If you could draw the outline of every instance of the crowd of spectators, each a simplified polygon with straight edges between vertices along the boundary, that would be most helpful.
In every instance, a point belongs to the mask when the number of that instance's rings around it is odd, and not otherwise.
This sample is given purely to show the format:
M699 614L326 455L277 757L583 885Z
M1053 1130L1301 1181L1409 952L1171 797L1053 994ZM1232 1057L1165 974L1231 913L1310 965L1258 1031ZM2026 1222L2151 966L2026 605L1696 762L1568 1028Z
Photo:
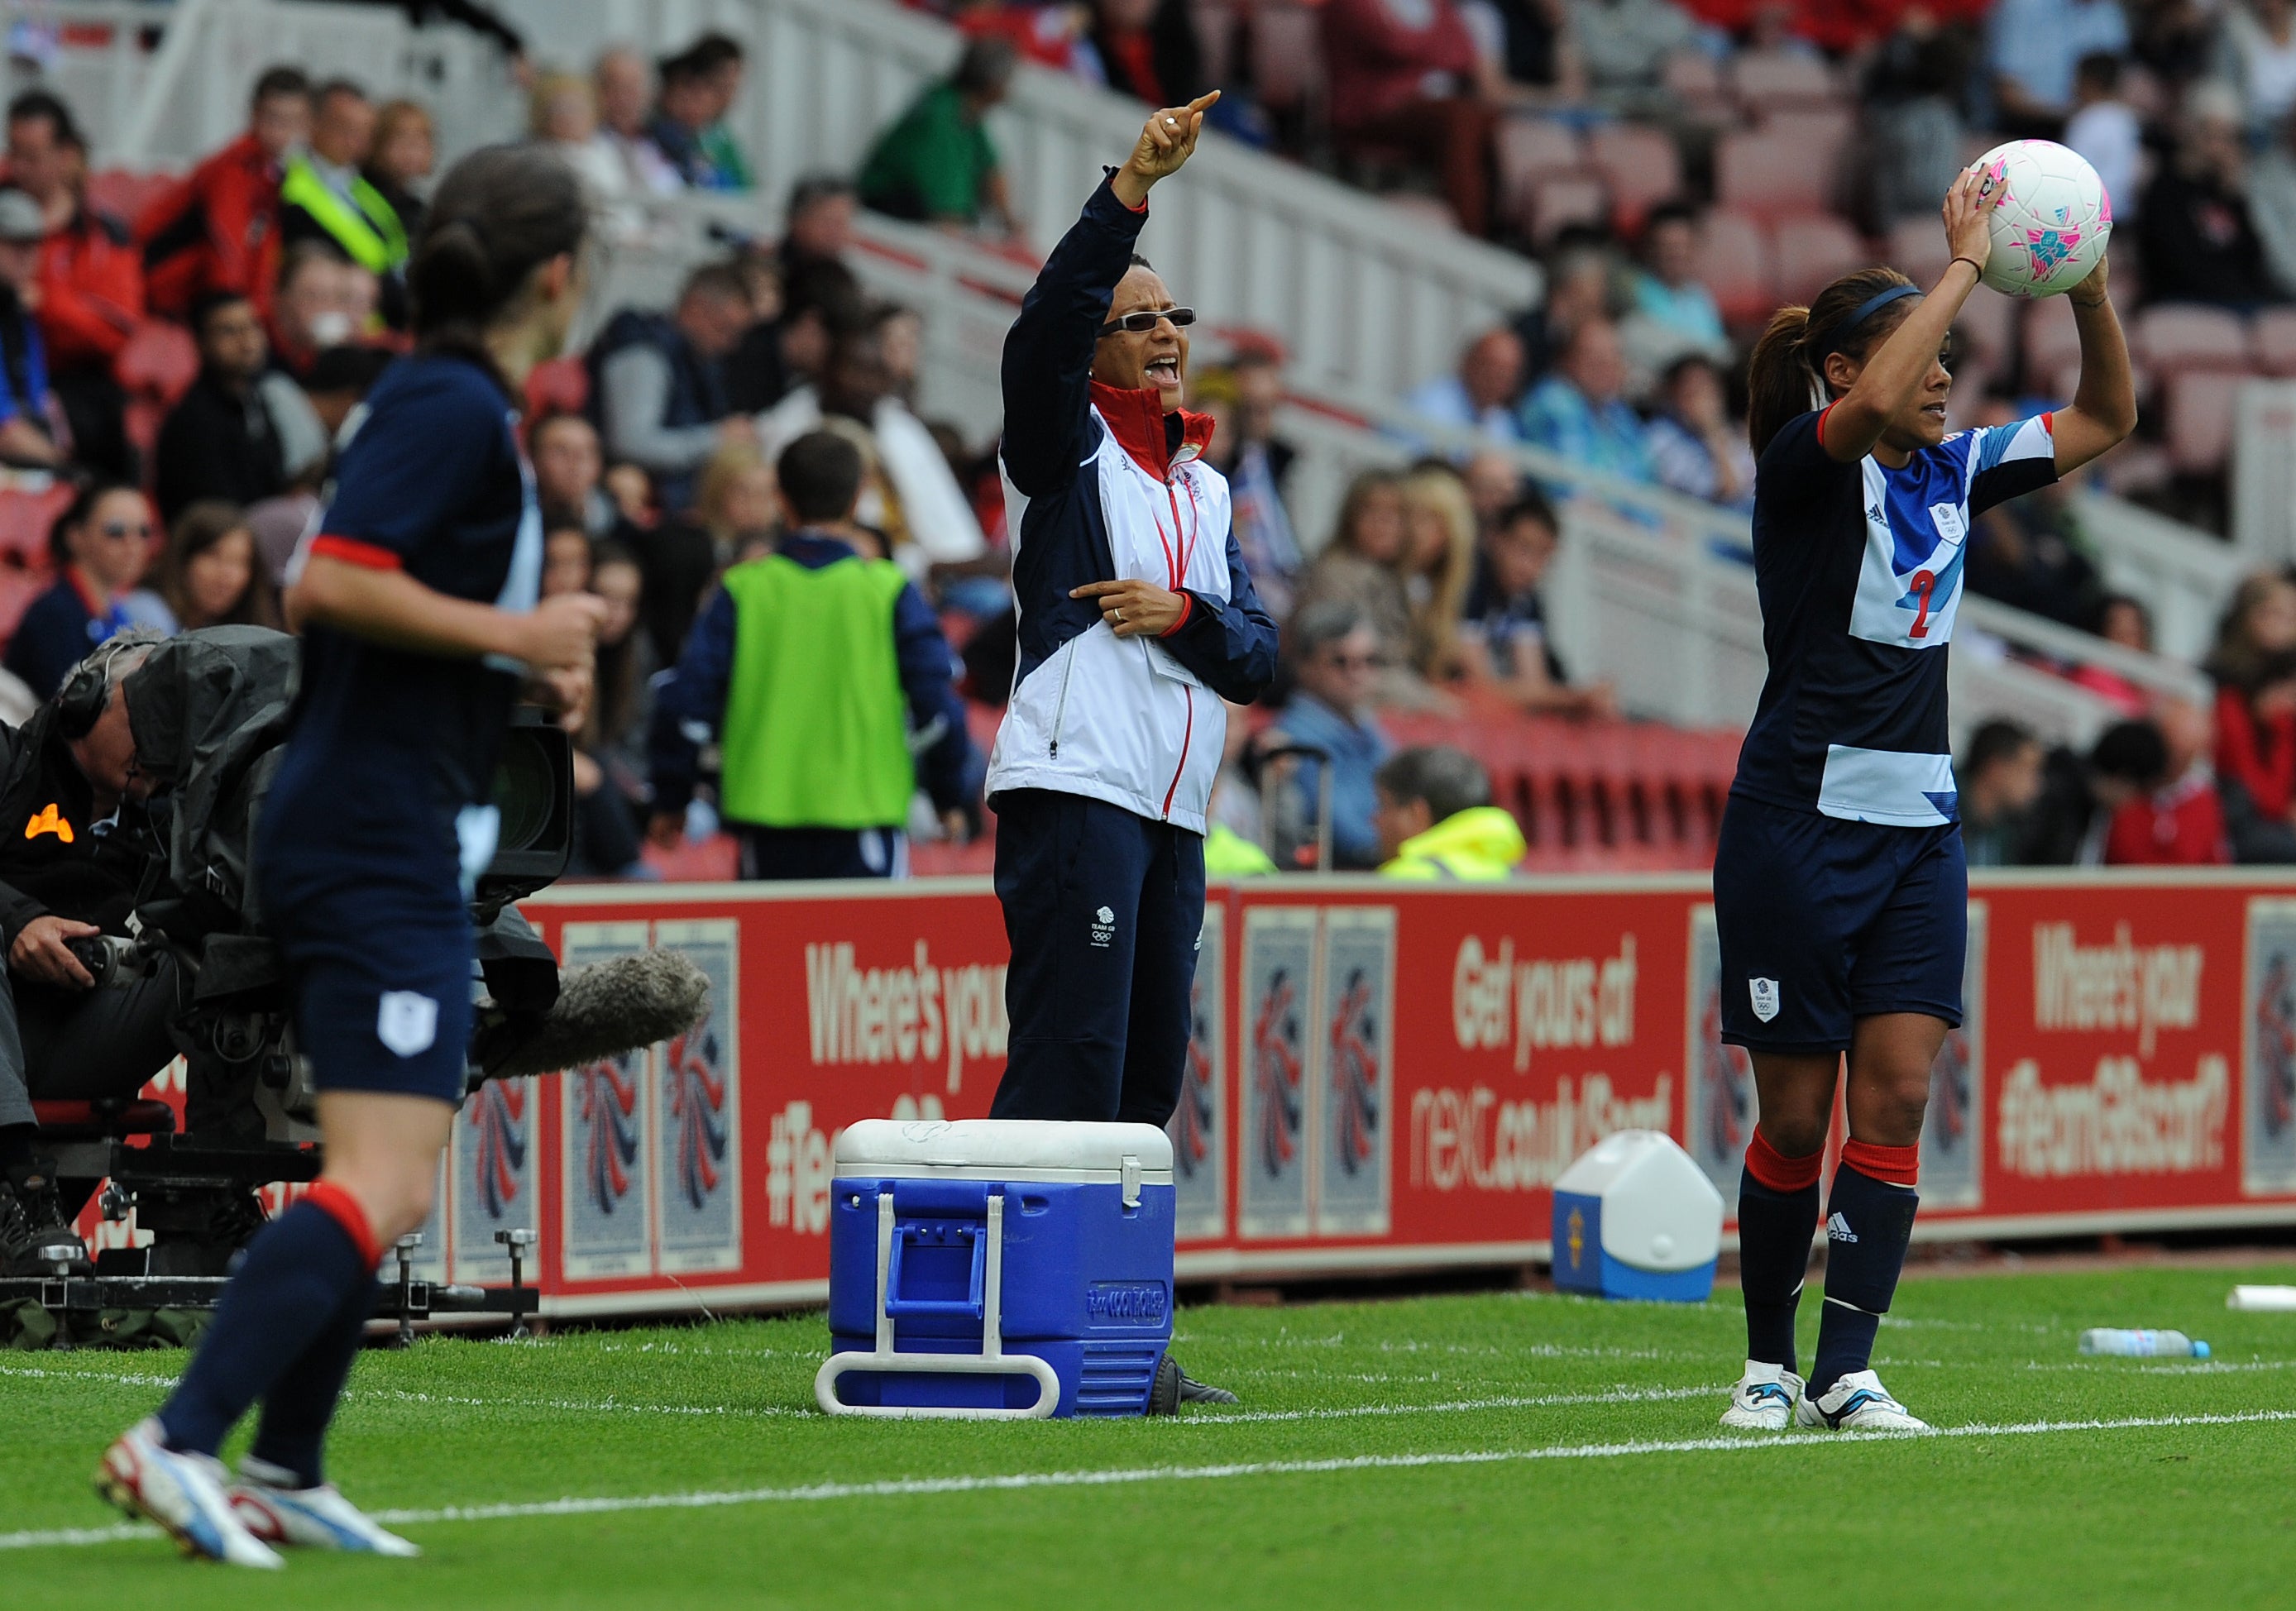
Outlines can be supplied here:
M1200 344L1189 403L1215 420L1210 455L1232 484L1236 536L1286 642L1275 718L1240 722L1215 814L1231 838L1273 851L1275 865L1376 866L1395 857L1392 724L1431 716L1615 719L1614 691L1572 674L1549 633L1542 587L1565 536L1553 487L1522 474L1518 447L1726 508L1750 505L1754 470L1741 417L1745 311L1710 283L1718 134L1683 63L1800 60L1862 94L1856 131L1873 183L1837 200L1877 241L1997 133L2046 134L2073 142L2108 176L2128 248L2115 289L2252 312L2296 289L2296 9L2280 0L2226 0L2213 10L2103 0L1962 0L1924 6L1651 0L1325 0L1309 17L1324 53L1313 95L1286 102L1252 55L1261 14L1301 8L1286 1L1105 0L1051 7L974 0L941 6L970 37L954 70L890 120L850 174L808 176L789 195L783 233L693 267L668 307L621 307L531 401L525 430L547 534L546 585L609 599L598 698L579 736L580 871L635 876L715 826L706 803L666 830L652 793L652 694L731 565L775 552L791 533L775 465L788 446L825 429L857 449L864 476L844 541L898 566L939 617L971 699L1001 703L1015 657L1003 495L981 429L918 413L919 315L868 297L850 262L857 207L1031 249L988 127L1023 60L1167 104L1219 86L1218 127L1371 184L1423 172L1464 225L1540 257L1546 293L1400 401L1428 432L1352 482L1328 531L1295 523L1281 348L1248 333ZM245 134L123 217L91 195L86 140L66 101L36 88L10 105L0 213L0 462L74 488L49 537L50 586L28 606L5 656L19 707L112 630L277 620L276 586L360 398L404 344L404 268L438 151L424 109L282 66L258 78ZM2236 602L2211 669L2222 690L2213 708L2187 708L2095 666L2070 673L2126 718L2084 756L2051 753L2005 724L1979 730L1963 768L1972 861L2296 859L2296 583L2267 577ZM743 84L742 45L712 33L660 61L614 48L586 71L533 76L530 132L574 166L611 243L665 243L660 199L755 184L729 115ZM1990 512L1971 543L1972 588L2131 648L2151 647L2144 605L2110 593L2061 490ZM1677 150L1675 184L1546 228L1505 171L1524 127L1660 129ZM2045 407L2058 375L1977 343L1955 410L1969 424ZM183 368L155 409L133 352L156 322L184 332ZM1479 806L1456 765L1403 770L1439 824ZM920 806L912 829L933 838L950 815Z

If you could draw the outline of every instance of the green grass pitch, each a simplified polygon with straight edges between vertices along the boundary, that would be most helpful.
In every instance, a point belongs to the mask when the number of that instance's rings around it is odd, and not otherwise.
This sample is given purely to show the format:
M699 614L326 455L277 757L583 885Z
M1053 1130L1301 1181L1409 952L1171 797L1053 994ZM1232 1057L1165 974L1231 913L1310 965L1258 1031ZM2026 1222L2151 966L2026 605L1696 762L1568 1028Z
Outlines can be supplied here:
M334 1443L333 1476L365 1506L398 1512L427 1555L412 1563L299 1556L277 1576L183 1563L157 1538L122 1537L86 1480L106 1439L159 1401L179 1353L0 1354L0 1582L20 1607L224 1607L777 1606L1061 1607L1477 1606L1631 1607L2284 1607L2296 1600L2296 1317L2227 1313L2222 1301L2234 1280L2292 1280L2292 1270L2133 1266L2110 1272L1908 1279L1878 1348L1885 1381L1947 1436L1729 1436L1715 1422L1743 1347L1735 1292L1701 1306L1616 1304L1534 1294L1181 1313L1178 1347L1193 1373L1238 1388L1244 1405L1160 1422L978 1424L832 1421L812 1410L811 1378L827 1345L820 1317L576 1334L522 1345L439 1339L361 1357ZM2074 1339L2089 1324L2177 1325L2217 1345L2211 1363L2080 1359Z

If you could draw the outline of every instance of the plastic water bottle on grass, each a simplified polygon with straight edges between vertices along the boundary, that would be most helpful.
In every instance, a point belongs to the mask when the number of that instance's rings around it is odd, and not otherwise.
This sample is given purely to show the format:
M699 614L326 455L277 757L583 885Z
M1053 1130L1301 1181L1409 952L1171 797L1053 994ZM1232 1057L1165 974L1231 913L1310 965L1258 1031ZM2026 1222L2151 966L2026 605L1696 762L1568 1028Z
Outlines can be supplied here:
M2083 1354L2145 1357L2189 1357L2206 1361L2211 1354L2209 1343L2193 1340L2180 1331L2169 1329L2095 1328L2083 1331L2079 1340L2079 1352Z

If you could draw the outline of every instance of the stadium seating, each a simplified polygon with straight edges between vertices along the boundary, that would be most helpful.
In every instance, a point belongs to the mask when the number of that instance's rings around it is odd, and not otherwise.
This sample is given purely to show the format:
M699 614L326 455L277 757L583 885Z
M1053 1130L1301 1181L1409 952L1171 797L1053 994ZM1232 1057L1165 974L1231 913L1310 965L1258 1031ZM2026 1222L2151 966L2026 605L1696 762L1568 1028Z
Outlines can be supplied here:
M1765 320L1776 305L1770 241L1759 222L1741 213L1718 210L1708 215L1702 225L1698 275L1712 294L1726 322L1741 327Z
M2231 453L2237 395L2245 378L2243 374L2194 368L2170 376L2164 389L2168 401L2168 453L2171 469L2183 474L2215 474L2224 470Z
M1831 195L1830 163L1811 160L1811 154L1792 137L1758 129L1726 133L1718 143L1715 154L1716 199L1720 207L1771 220L1791 215L1824 213Z
M1682 193L1683 179L1680 153L1673 139L1660 129L1632 124L1615 124L1595 130L1587 140L1587 158L1610 187L1616 225L1623 231L1636 231L1650 207Z
M1821 214L1781 220L1773 235L1774 258L1778 268L1777 298L1784 302L1808 303L1834 278L1869 266L1873 257L1865 241L1837 216Z

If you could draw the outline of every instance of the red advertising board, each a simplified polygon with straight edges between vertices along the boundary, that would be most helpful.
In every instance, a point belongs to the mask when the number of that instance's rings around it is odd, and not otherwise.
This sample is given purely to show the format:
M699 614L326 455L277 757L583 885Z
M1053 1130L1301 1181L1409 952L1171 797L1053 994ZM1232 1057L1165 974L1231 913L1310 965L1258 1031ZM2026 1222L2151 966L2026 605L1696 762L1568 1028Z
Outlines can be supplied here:
M1553 881L1465 889L1347 878L1249 884L1213 892L1200 955L1192 1062L1173 1123L1184 1279L1543 1261L1555 1178L1603 1134L1637 1126L1675 1134L1732 1200L1754 1109L1749 1066L1715 1038L1720 990L1710 895L1697 877ZM507 1274L495 1230L536 1228L545 1312L565 1315L816 1302L825 1292L831 1160L838 1130L863 1116L982 1116L1004 1063L1005 944L1000 910L984 879L848 886L563 887L527 907L569 966L652 945L681 949L712 977L711 1018L680 1041L553 1078L490 1086L459 1117L422 1268L436 1279L497 1281ZM1972 893L1966 1023L1939 1058L1923 1149L1920 1236L1956 1237L2296 1222L2296 881L2210 873L2084 875L1980 874Z

